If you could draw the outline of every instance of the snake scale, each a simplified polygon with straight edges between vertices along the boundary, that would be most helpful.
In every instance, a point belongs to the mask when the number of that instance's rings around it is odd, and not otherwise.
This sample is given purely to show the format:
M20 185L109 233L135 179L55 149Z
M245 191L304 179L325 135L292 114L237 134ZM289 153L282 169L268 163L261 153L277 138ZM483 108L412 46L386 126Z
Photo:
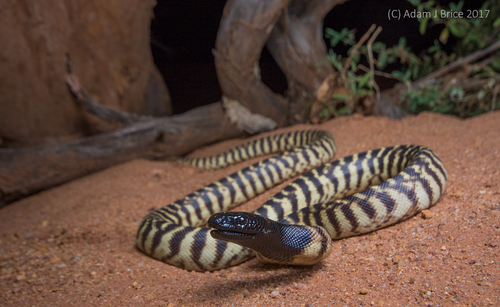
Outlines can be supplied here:
M218 168L254 157L277 152L281 154L258 162L194 192L160 209L145 216L138 230L136 241L137 248L151 257L187 270L202 271L212 271L236 265L255 256L266 262L307 265L319 262L330 254L333 240L370 232L404 220L435 204L443 193L446 186L447 173L440 159L428 147L413 145L403 145L372 150L347 157L328 163L336 152L336 144L330 133L318 129L284 133L255 140L218 155L210 157L185 159L193 165L208 169ZM282 182L307 171L288 185L252 213L240 212L225 212Z

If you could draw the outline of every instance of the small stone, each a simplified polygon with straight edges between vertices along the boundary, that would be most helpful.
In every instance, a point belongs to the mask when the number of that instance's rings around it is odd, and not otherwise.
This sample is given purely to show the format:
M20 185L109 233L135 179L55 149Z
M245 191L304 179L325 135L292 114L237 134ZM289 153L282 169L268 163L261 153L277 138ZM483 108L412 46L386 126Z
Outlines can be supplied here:
M275 298L279 296L279 292L277 291L272 291L271 294L272 297Z
M459 198L463 197L463 193L459 192L454 192L456 193L450 193L449 196L455 198Z
M398 264L399 262L400 261L398 256L394 256L392 259L393 264Z
M488 246L491 247L497 247L498 245L498 243L496 242L492 242L488 243Z
M410 278L409 283L410 284L414 284L416 280L415 278Z
M297 288L300 289L306 289L307 287L305 284L301 283L297 285Z
M443 251L447 250L446 249L446 246L442 246L441 249Z
M26 239L30 239L35 237L35 235L31 232L27 232L24 237Z
M359 292L359 294L364 295L365 295L369 292L368 291L367 289L361 289Z
M142 287L138 282L134 281L132 285L133 288L137 290L141 289Z
M151 172L151 174L152 176L157 178L161 178L162 170L158 169L153 169Z
M423 210L421 213L422 218L424 219L428 219L432 218L434 214L433 215L432 211L425 209L427 210Z

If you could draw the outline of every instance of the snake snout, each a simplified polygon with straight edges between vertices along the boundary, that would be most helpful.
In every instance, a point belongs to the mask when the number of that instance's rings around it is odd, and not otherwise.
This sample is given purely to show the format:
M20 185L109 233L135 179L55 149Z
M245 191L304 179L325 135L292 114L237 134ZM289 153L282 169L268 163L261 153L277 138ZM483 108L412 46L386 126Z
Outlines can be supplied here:
M232 232L241 234L245 234L254 235L261 234L265 232L265 225L262 225L261 217L257 215L251 213L245 212L220 212L222 213L217 213L211 216L208 221L208 226L212 228L226 232Z

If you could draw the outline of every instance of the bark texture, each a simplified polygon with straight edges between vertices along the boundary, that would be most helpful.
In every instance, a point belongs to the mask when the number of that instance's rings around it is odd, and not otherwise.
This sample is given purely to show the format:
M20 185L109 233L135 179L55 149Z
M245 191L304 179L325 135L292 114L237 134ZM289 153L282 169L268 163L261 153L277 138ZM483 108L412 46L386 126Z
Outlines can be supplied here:
M322 39L322 20L333 6L346 0L312 1L268 0L235 0L227 2L220 25L214 55L226 110L245 110L230 120L219 102L172 117L157 117L168 113L169 105L165 103L166 89L153 65L149 48L148 29L154 1L73 1L51 0L52 5L12 1L4 9L15 17L0 21L1 36L24 52L22 57L17 57L15 47L4 51L1 71L16 71L12 79L0 84L0 93L6 101L0 120L0 135L9 145L46 144L42 146L22 149L0 149L0 206L19 198L121 162L136 158L159 158L182 155L198 147L229 138L244 135L232 122L239 123L238 127L261 122L252 131L269 130L265 127L283 126L305 121L309 114L308 104L313 100L315 92L332 70L326 61L326 48ZM289 85L288 97L277 95L261 82L258 61L265 43L286 75ZM47 145L51 137L54 141L73 140L63 144ZM74 140L89 133L104 133ZM71 96L72 90L80 104L76 104Z
M287 98L289 102L288 113L288 124L304 123L309 117L311 102L315 100L314 95L327 76L333 72L333 68L327 60L327 48L323 39L323 20L325 16L334 6L342 3L347 0L315 0L311 1L301 0L293 0L273 29L267 44L268 49L286 76L288 83Z
M309 116L311 102L314 101L314 94L324 80L333 70L327 59L327 51L323 39L323 19L333 6L344 2L347 0L317 0L313 1L297 0L274 0L270 1L260 0L235 0L227 2L221 22L214 53L218 76L222 91L228 98L239 102L253 112L262 114L265 109L269 117L281 126L305 122ZM258 61L265 44L287 78L288 88L286 97L275 94L261 82Z
M0 39L2 46L0 53L0 139L3 146L14 147L56 143L74 139L97 132L109 131L117 127L86 113L76 104L64 81L66 70L65 59L67 55L71 58L76 72L84 85L95 98L113 108L141 114L158 115L169 114L170 104L166 88L153 63L149 43L149 27L155 1L119 0L102 1L98 0L48 0L44 1L8 0L0 2Z
M289 0L271 0L267 1L257 0L235 0L226 2L216 41L216 48L214 55L219 82L223 94L230 99L238 101L254 113L262 114L265 109L268 116L280 126L285 126L287 122L287 101L282 97L272 92L266 85L261 82L258 63L261 52L274 26L289 3Z
M162 158L168 156L178 156L183 155L201 146L225 139L233 138L245 135L240 130L236 129L225 115L221 103L214 103L179 115L137 122L109 133L105 133L73 141L65 144L19 149L0 149L0 207L15 200L105 168L114 165L137 158Z

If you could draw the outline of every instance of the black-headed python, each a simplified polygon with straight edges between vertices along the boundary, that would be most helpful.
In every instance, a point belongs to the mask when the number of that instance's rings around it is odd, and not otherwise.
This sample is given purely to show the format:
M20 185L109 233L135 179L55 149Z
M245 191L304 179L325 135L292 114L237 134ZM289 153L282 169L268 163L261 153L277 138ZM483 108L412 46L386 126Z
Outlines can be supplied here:
M274 263L308 265L317 263L329 255L332 248L332 240L370 232L406 219L435 204L445 190L447 173L440 159L429 149L423 146L409 145L382 148L360 153L328 163L336 151L336 144L330 133L318 130L308 130L281 134L252 141L216 156L186 160L193 165L209 169L218 168L264 154L279 152L283 153L256 163L192 193L144 217L137 234L136 245L142 252L156 259L187 270L212 271L236 265L251 258L255 255L261 260ZM282 182L305 171L310 171L291 183L252 213L240 212L225 212Z

